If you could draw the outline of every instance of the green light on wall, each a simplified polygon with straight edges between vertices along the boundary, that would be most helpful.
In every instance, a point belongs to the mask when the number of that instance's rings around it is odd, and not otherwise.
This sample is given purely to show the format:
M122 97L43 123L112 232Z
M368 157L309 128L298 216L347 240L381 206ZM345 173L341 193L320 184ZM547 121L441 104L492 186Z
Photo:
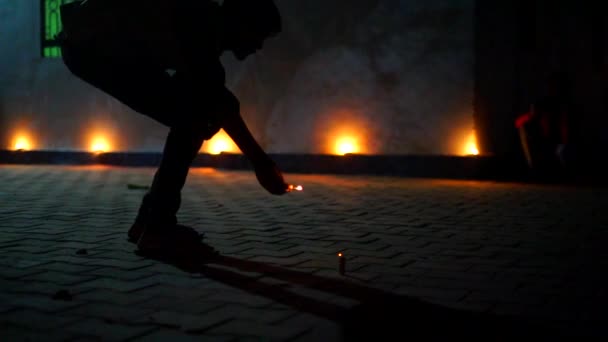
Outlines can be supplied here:
M42 29L42 56L46 58L54 58L61 57L61 51L55 39L56 35L61 31L62 27L60 16L60 6L64 4L76 1L77 0L41 0L41 17L42 21L41 25Z

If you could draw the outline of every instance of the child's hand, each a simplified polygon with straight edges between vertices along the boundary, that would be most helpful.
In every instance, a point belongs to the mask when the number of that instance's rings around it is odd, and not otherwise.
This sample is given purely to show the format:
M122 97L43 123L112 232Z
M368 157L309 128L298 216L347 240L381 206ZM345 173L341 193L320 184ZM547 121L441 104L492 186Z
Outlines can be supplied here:
M258 162L254 165L256 176L258 181L266 190L272 194L277 195L282 195L287 192L288 186L285 182L281 172L274 162L268 159L268 160L262 162Z

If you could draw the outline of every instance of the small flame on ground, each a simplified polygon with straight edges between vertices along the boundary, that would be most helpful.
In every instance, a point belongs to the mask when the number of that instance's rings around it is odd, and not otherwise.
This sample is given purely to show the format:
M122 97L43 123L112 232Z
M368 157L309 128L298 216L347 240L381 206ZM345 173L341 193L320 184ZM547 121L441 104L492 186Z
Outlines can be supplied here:
M217 155L227 151L229 147L228 142L227 140L223 139L217 139L211 144L210 151L211 154Z
M14 143L14 150L19 151L26 151L31 149L32 145L29 138L24 135L20 135L15 138Z
M203 144L202 150L207 153L214 155L218 155L223 152L232 153L237 153L240 151L238 147L232 140L224 130L220 130L217 134Z
M110 150L110 146L108 141L105 137L101 136L97 136L92 139L90 147L90 151L94 153L104 153L109 151Z
M351 153L356 153L360 150L359 149L356 139L355 139L351 137L342 137L337 140L336 145L336 154L343 155L345 155Z
M479 155L480 153L477 144L476 134L474 130L473 130L468 137L465 144L465 154L468 155Z
M297 186L291 185L288 186L288 191L303 191L303 187L300 185Z

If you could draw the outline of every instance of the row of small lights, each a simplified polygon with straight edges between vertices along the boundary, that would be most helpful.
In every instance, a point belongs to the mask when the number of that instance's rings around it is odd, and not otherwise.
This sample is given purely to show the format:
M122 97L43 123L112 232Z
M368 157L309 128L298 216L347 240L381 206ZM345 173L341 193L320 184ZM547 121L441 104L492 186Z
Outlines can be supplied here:
M234 142L230 139L226 133L222 130L204 145L204 152L217 155L223 152L234 153L240 153L240 151ZM89 152L98 154L112 152L113 148L110 140L105 134L96 134L89 139L88 150ZM32 138L32 134L25 132L20 132L14 136L11 143L10 149L16 151L31 151L37 148Z
M215 136L204 144L202 152L218 155L224 152L229 153L242 153L237 146L227 134L224 130L220 130ZM340 137L336 139L333 149L333 154L341 155L362 153L359 142L355 137ZM106 153L112 151L110 140L100 133L91 138L89 146L89 152L94 153ZM11 149L17 151L29 151L35 149L30 134L20 132L14 137ZM479 155L475 133L473 131L465 142L464 150L464 154L469 155Z
M27 133L23 132L16 134L12 140L11 147L10 149L16 151L30 151L36 149L32 135ZM93 153L103 153L110 152L111 148L110 145L109 140L102 135L97 135L90 139L89 151Z
M203 145L203 152L215 155L223 153L242 153L225 131L222 130ZM14 136L11 146L11 150L18 151L30 151L36 149L33 142L32 135L25 132L20 132ZM356 139L349 137L341 137L336 141L335 154L341 155L352 154L360 152ZM107 153L112 151L110 140L101 134L97 134L90 139L89 147L88 151L92 153Z

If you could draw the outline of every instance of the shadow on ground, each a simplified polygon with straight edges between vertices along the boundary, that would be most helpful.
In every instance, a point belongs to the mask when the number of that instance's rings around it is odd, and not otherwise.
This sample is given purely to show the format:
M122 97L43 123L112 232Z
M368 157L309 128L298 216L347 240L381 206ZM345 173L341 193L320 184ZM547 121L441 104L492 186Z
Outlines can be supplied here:
M404 339L426 340L513 341L526 339L535 340L571 340L576 337L596 335L589 331L576 330L576 335L570 327L559 322L539 321L531 321L518 317L494 315L458 310L429 303L416 298L398 295L344 280L328 278L253 261L244 260L218 254L212 247L202 242L183 241L178 250L167 250L161 253L147 253L137 250L135 254L172 265L186 272L202 274L209 278L259 296L263 296L291 307L296 310L308 313L334 321L342 327L342 334L345 341L360 341ZM301 286L311 289L350 298L360 303L352 308L346 308L290 292L289 285ZM280 280L289 284L271 285L259 281L259 277L253 277L244 273L254 273Z

